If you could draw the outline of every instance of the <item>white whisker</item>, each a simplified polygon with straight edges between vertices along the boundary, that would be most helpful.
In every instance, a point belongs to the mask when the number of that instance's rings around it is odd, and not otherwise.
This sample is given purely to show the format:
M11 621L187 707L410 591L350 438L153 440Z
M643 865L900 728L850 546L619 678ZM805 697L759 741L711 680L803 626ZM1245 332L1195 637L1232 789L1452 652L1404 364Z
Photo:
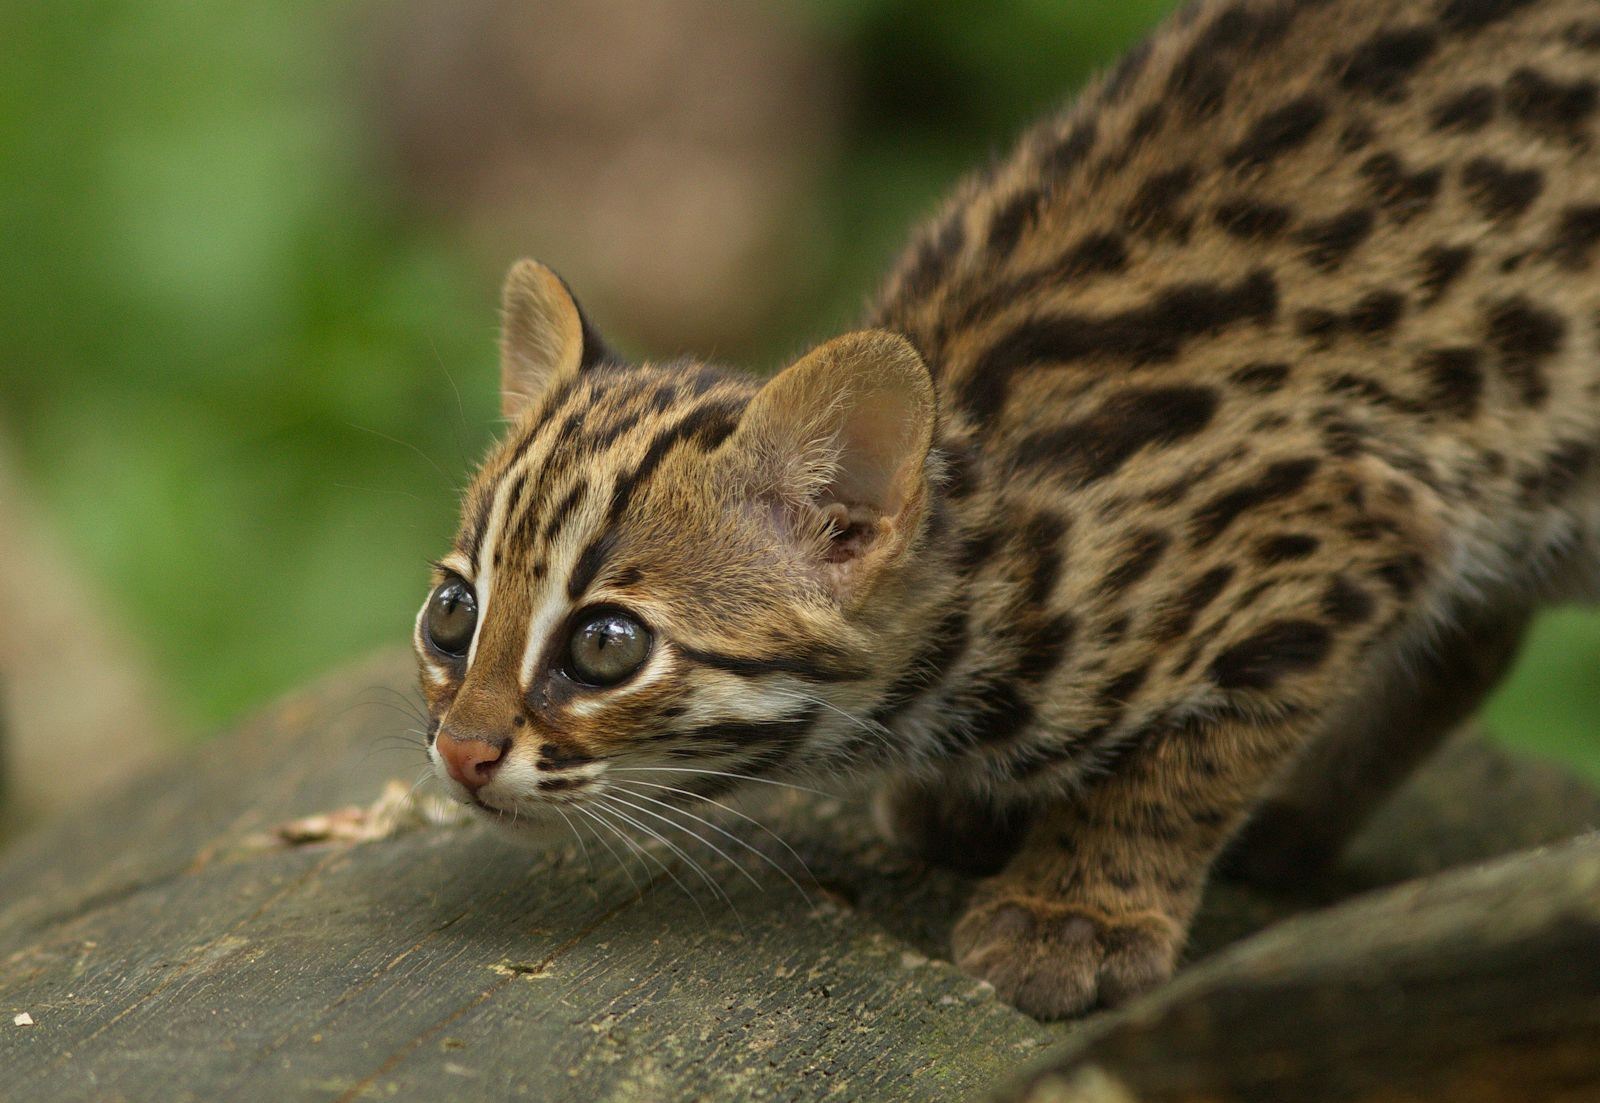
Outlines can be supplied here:
M738 862L716 845L686 826L616 795L611 793L610 799L616 803L624 805L678 829L715 852L720 857L731 865L759 890L764 891L766 887ZM673 810L682 812L682 810L633 792L632 795ZM700 822L715 827L705 821L689 813L684 812ZM723 830L723 834L740 841Z
M379 438L408 449L424 460L437 472L448 488L455 492L460 492L454 481L437 462L417 445L370 428L353 423L349 423L351 428L367 433Z
M596 795L597 806L603 807L613 815L653 839L659 842L690 867L711 889L714 895L726 903L730 908L734 908L732 900L726 892L692 856L657 831L615 806L611 797L601 793Z
M712 822L689 811L637 792L631 785L617 783L617 787L641 799L687 816L718 832L754 854L783 876L798 890L809 906L812 902L805 888L773 858L751 844ZM788 850L804 868L805 864L788 844L756 820L707 798L700 798L760 827ZM651 786L660 789L673 789L667 786ZM632 784L652 785L647 782ZM808 868L806 873L811 876Z
M567 823L579 845L586 865L592 873L593 869L593 863L583 839L577 832L576 827L568 816L558 807L553 804L549 806Z
M601 823L608 827L629 848L643 859L652 861L679 887L695 906L704 921L709 922L709 918L698 899L662 859L634 840L607 819L598 819L603 812L608 816L617 816L622 815L612 809L606 808L597 803L589 811Z
M724 777L741 781L780 787L832 799L840 799L837 795L820 790L777 780L736 773L699 768L683 767L625 767L609 766L607 773L652 772L683 773Z
M894 732L883 724L860 717L817 696L800 691L772 687L768 692L792 700L821 707L838 715L866 734L875 737L882 749L893 752L897 747Z
M636 895L642 897L643 893L627 865L607 839L594 827L593 818L581 805L574 805L573 811L585 817L578 822L588 822L589 829L616 861L633 889Z
M433 775L431 763L425 766L421 773L408 790L405 797L400 803L403 807L409 805L418 788L427 782Z
M738 809L707 796L679 787L635 779L627 782L628 786L642 786L675 793L708 803L751 824L765 833L786 850L790 854L815 884L817 880L803 858L790 844L764 823Z
M893 736L891 729L880 723L862 718L825 700L818 696L801 691L778 688L769 688L768 692L793 700L822 707L844 718L863 731L885 737Z

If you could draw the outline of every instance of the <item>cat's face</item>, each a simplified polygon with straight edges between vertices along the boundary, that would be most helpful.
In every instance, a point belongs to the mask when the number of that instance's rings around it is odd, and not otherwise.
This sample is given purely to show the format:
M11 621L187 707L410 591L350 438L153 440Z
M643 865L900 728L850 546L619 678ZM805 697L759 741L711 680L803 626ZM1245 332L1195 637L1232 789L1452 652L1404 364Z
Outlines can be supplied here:
M553 272L524 261L506 283L502 381L511 429L479 471L465 499L462 527L417 617L414 642L432 722L428 754L450 793L502 819L537 819L541 808L599 800L596 813L652 822L653 800L673 804L729 789L739 777L761 777L881 750L885 736L866 716L916 649L920 546L928 513L935 400L925 366L905 341L882 333L852 335L827 344L763 385L696 364L628 367L608 355Z

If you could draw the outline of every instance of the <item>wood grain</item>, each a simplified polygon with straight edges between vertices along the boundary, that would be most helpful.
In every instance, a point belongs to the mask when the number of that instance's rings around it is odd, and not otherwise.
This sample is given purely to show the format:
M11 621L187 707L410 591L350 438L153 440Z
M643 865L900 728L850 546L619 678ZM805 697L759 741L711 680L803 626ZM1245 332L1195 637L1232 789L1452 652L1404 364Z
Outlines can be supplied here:
M980 1096L1032 1063L1082 1059L1084 1040L1120 1021L1123 1030L1176 1031L1161 1020L1109 1017L1085 1027L1042 1026L1012 1011L940 959L965 883L901 858L876 840L855 801L790 796L747 808L796 849L805 868L769 837L735 818L719 821L794 874L808 894L739 848L749 879L697 848L726 902L669 852L623 866L591 836L532 852L508 847L478 828L429 828L362 845L256 846L251 841L280 821L372 800L390 776L416 777L419 755L390 738L411 724L380 703L414 677L405 656L387 656L286 701L232 733L152 772L98 807L25 836L0 857L0 1091L5 1100L421 1099L656 1100L950 1100ZM1274 961L1302 1000L1317 1004L1313 965L1295 963L1294 946L1322 943L1324 928L1282 924L1261 937L1281 939L1265 958L1251 939L1207 963L1212 950L1344 895L1571 835L1600 821L1600 799L1550 768L1511 762L1475 741L1452 746L1371 826L1341 872L1298 898L1264 896L1225 882L1213 887L1190 956L1199 963L1165 993L1214 992ZM1164 1045L1160 1036L1122 1043L1124 1056ZM1360 1009L1329 1003L1327 1031ZM1333 920L1334 910L1298 922L1365 923L1388 919ZM1290 998L1244 979L1239 992ZM1173 1062L1196 1051L1173 1032ZM1064 1038L1075 1058L1046 1057ZM1529 872L1528 893L1553 886ZM1353 958L1352 977L1372 972ZM25 1010L35 1025L10 1025Z
M1224 952L1123 1013L1090 1025L1070 1046L1002 1098L1018 1103L1102 1099L1164 1103L1260 1100L1497 1103L1600 1099L1600 837L1590 836L1546 852L1523 853L1488 865L1413 882L1279 925Z

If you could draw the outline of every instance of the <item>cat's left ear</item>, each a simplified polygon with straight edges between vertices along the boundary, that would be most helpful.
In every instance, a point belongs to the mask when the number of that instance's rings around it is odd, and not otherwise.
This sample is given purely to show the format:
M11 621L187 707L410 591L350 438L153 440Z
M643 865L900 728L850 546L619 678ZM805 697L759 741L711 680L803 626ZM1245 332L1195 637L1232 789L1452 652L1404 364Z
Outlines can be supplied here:
M734 442L755 454L762 488L785 532L810 555L844 597L902 554L919 526L928 498L927 462L937 421L935 390L925 361L904 337L884 331L862 331L830 340L778 374L761 389L741 419Z
M567 285L553 270L533 260L518 260L507 275L502 296L501 379L502 412L510 419L520 413L556 378L579 371L613 355L588 322Z

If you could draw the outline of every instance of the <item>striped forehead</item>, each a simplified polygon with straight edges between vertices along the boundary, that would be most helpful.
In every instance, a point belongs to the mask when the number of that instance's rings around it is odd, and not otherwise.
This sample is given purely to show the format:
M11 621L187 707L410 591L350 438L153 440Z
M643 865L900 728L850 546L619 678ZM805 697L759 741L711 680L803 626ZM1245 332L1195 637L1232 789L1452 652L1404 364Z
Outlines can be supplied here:
M531 675L539 647L569 608L581 601L606 566L631 507L651 484L664 461L681 448L710 453L728 437L747 403L752 384L728 381L706 369L673 372L634 369L606 371L559 385L520 422L480 472L468 497L465 523L454 555L469 564L480 604L480 632L495 632L497 655L511 649L521 652L524 679ZM520 647L513 647L509 631L527 632Z
M729 436L748 401L750 385L727 380L707 369L671 372L661 369L634 369L627 371L612 370L561 385L522 421L481 471L471 495L459 547L480 569L490 557L539 561L540 553L567 534L575 514L588 512L603 499L606 526L617 525L665 458L682 446L710 452Z

